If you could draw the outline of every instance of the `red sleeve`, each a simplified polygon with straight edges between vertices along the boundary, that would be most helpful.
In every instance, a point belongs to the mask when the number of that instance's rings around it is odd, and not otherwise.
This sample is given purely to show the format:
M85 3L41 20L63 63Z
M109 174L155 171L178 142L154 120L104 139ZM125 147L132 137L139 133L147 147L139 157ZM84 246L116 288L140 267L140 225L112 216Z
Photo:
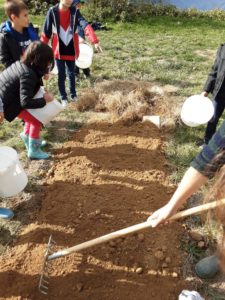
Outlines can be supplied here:
M49 38L47 38L47 36L42 32L40 39L42 42L48 44Z
M79 51L80 53L79 48L79 38L77 33L75 33L74 36L74 43L75 55L75 59L78 59L79 55Z
M90 24L86 26L84 30L85 35L91 43L91 44L95 44L99 42L99 41L93 29Z

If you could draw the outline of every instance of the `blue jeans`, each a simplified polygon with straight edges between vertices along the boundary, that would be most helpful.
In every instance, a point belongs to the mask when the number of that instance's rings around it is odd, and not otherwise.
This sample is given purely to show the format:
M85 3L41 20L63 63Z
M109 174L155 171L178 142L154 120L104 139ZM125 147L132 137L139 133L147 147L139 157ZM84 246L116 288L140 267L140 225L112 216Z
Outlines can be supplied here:
M65 84L66 76L66 70L69 80L69 86L70 94L71 98L72 98L76 97L75 78L75 61L63 60L56 59L56 63L58 71L58 86L60 94L61 100L67 100L67 96Z
M211 120L208 122L207 127L205 132L204 141L207 144L216 131L216 128L220 118L223 113L225 106L225 96L223 95L224 96L217 95L213 101L214 110L214 114Z

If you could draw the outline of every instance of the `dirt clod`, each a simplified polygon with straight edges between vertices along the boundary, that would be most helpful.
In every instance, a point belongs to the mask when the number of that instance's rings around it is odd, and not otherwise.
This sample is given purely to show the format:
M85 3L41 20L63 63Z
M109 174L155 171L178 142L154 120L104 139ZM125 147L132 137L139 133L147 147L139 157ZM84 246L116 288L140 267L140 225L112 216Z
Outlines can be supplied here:
M168 250L166 246L162 246L162 251L165 252Z
M172 263L171 262L171 258L170 257L166 257L165 262L168 264Z
M201 242L198 242L197 246L198 244L198 248L202 249L206 247L204 246L206 246L204 241L199 241Z
M82 291L84 287L82 283L78 283L76 286L78 291L81 292Z
M189 232L189 234L193 240L197 241L201 241L204 240L204 237L199 233L193 230Z
M143 268L139 267L134 271L138 274L142 274L143 272Z
M163 252L159 250L155 252L154 255L157 259L161 261L164 260L165 256Z
M168 267L167 263L163 263L162 266L162 268L168 268Z
M113 248L117 246L116 242L114 241L110 241L109 243L110 247L114 247Z
M138 240L141 242L143 242L145 237L144 238L144 234L140 233L139 235L138 233Z

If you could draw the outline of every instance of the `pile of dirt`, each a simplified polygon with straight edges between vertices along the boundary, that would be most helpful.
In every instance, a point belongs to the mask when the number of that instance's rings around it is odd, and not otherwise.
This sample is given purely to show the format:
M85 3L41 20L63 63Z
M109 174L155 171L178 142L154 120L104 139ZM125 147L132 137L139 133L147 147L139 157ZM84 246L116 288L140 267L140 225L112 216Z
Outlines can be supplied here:
M82 129L74 135L71 140L55 151L54 156L54 163L51 168L42 173L45 179L40 191L34 194L31 200L39 209L23 212L29 216L27 223L17 239L4 255L0 257L1 270L0 275L0 299L44 299L37 289L42 266L44 251L50 234L58 244L55 250L69 247L96 237L145 221L151 212L165 204L174 191L174 187L169 183L165 157L163 150L164 135L153 125L146 123L135 123L127 127L120 122L113 124L93 124ZM181 224L174 223L168 226L147 230L104 244L88 249L82 253L78 253L53 261L50 276L49 294L47 299L68 299L96 300L103 299L170 300L177 299L182 289L191 287L182 276L182 267L186 256L180 247L180 240L186 234Z

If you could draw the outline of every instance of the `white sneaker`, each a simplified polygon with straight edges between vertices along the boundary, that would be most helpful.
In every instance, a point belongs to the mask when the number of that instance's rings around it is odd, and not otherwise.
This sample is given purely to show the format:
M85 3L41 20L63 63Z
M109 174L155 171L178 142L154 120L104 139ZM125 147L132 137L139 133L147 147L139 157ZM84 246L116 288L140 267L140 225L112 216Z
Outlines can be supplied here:
M73 98L71 98L72 103L73 102L77 102L78 101L78 97L76 96Z
M68 101L66 100L61 100L61 103L64 108L68 105Z

